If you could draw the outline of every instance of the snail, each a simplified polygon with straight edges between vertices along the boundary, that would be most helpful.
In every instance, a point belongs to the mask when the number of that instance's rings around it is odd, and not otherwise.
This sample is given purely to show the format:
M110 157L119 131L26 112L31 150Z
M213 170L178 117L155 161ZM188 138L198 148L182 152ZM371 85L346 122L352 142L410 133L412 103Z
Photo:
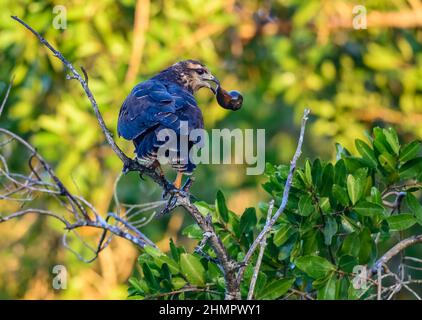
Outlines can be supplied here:
M229 92L228 92L222 88L218 85L216 92L216 95L217 101L221 107L235 111L240 109L242 105L243 101L243 97L240 93L240 92L234 90Z

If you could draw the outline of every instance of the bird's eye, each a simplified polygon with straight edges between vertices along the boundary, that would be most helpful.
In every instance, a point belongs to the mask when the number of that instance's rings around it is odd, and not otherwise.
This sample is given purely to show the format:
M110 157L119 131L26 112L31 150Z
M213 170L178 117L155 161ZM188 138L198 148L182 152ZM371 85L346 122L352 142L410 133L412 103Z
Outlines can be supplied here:
M203 75L205 72L205 70L203 69L198 69L194 70L200 75Z

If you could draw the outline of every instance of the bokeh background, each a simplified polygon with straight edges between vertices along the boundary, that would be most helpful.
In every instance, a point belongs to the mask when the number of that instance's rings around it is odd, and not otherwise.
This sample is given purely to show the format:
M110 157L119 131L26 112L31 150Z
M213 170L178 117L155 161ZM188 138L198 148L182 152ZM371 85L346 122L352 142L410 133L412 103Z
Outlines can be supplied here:
M203 60L227 89L237 89L244 94L244 107L236 113L219 107L208 91L200 92L197 97L205 118L206 128L266 128L266 161L274 163L287 163L294 152L301 114L305 107L311 107L313 116L305 140L304 157L334 159L336 141L354 151L353 139L362 137L375 125L393 125L405 141L422 137L422 2L418 0L349 1L345 0L280 0L276 1L192 0L185 1L167 0L90 0L48 1L3 0L0 4L0 93L2 97L13 74L14 84L0 125L26 137L52 165L58 175L73 192L83 195L104 215L112 205L113 185L121 170L121 164L104 140L90 106L78 83L65 80L63 67L30 33L9 17L16 14L38 30L76 66L83 66L89 74L89 83L109 128L115 133L118 112L123 100L134 85L179 60L190 58ZM128 279L133 272L139 251L129 243L117 238L93 264L85 264L61 246L61 229L48 219L32 216L0 225L0 298L53 299L125 299ZM230 209L238 213L267 199L261 187L263 176L247 176L242 165L202 165L197 170L193 193L199 199L212 202L218 189L225 193ZM153 221L145 231L163 250L167 250L170 237L179 244L192 245L180 232L190 219L178 210L169 217ZM158 200L162 192L149 181L140 181L136 175L129 174L119 181L119 197L129 204ZM52 287L52 266L64 264L69 272L68 289L56 292ZM367 30L353 29L354 7L363 4L367 12ZM59 30L53 27L55 5L64 5L67 15L67 29ZM117 138L120 146L130 155L134 149L129 142ZM0 199L0 214L9 205ZM96 236L88 229L84 236Z

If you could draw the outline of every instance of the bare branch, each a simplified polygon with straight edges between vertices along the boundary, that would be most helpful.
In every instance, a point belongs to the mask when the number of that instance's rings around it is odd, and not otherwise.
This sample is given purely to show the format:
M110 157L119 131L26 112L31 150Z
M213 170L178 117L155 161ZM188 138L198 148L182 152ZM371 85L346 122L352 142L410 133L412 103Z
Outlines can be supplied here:
M266 234L262 239L260 243L260 249L256 264L254 270L252 278L250 284L249 292L248 293L247 300L252 300L254 290L256 283L258 277L259 271L264 253L267 244L266 240L267 238ZM265 227L264 228L268 227L269 223L270 223L274 205L274 200L271 200L269 204Z
M88 85L86 72L82 69L84 74L84 78L79 74L71 63L57 50L35 30L19 18L15 16L11 17L21 24L33 34L37 37L39 41L49 49L64 65L70 72L70 78L75 79L80 83L88 98L94 111L95 115L109 145L123 163L123 172L132 171L138 171L141 175L146 174L163 189L165 194L170 194L170 199L166 207L162 212L169 212L179 206L185 208L201 228L203 232L210 235L208 239L217 256L218 264L224 273L226 282L226 299L240 299L240 294L239 285L236 280L236 273L238 266L236 262L230 258L221 240L216 233L211 222L202 215L194 204L191 202L188 190L191 184L190 180L184 191L178 190L162 175L158 174L155 169L146 167L142 165L138 162L127 157L114 141L112 135L106 126L96 101ZM97 227L111 232L127 239L141 246L149 242L143 238L139 238L134 236L130 233L124 232L121 228L109 224L98 215L95 221L89 221L87 217L83 220L78 221L70 226L69 229L85 226ZM123 226L128 228L128 222L126 221ZM103 232L100 243L101 243L105 236ZM114 214L114 218L119 217ZM117 222L123 222L123 219ZM134 231L132 227L130 231ZM102 248L100 244L98 248Z
M9 96L11 89L13 85L13 76L6 91L6 93L4 97L0 106L0 115L1 117L4 108Z
M240 283L243 277L244 271L259 244L260 244L262 240L272 229L277 220L284 211L286 207L288 202L289 194L293 179L293 177L296 167L297 161L301 155L304 136L306 125L310 111L309 109L305 109L302 120L300 134L296 151L291 162L288 176L285 183L281 205L276 212L272 217L269 223L264 226L263 230L259 234L252 244L245 256L237 276L237 281Z
M372 274L375 274L379 268L382 268L382 266L389 262L393 257L400 253L407 248L413 245L420 243L422 243L422 234L420 235L415 235L410 237L403 240L402 240L390 249L380 258L376 261L372 269Z

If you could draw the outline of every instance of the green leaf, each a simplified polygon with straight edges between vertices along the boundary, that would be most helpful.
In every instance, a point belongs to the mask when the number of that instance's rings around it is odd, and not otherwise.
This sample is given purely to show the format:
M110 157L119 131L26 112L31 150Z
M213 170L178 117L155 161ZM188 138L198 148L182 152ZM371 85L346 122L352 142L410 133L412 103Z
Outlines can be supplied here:
M382 215L384 211L384 209L381 205L362 200L363 201L359 201L353 209L356 212L360 215L363 216L376 217L374 216Z
M323 171L322 169L322 165L320 159L316 158L313 163L311 167L312 167L312 181L314 186L319 189L321 188L321 179Z
M170 250L172 258L176 261L179 262L180 258L180 254L179 251L175 245L173 239L170 239Z
M341 270L342 270L345 272L352 273L355 266L359 264L357 257L348 255L345 255L340 258L338 263Z
M335 266L330 263L329 261L322 257L313 255L298 257L293 263L302 271L311 277L315 279L321 278L325 276L330 272L335 270Z
M403 214L395 215L386 218L387 221L391 230L394 231L399 231L407 229L414 225L417 221L415 217L411 214L405 213L401 213Z
M256 211L255 208L247 208L242 215L240 219L240 233L243 234L253 230L253 229L257 223Z
M303 240L302 249L302 254L304 255L308 255L313 254L318 251L318 240L317 242L318 232L315 230L310 230L302 236L302 242Z
M371 188L371 202L381 205L382 205L382 197L380 191L374 186L372 187Z
M173 286L174 289L176 290L180 289L186 285L187 283L183 278L179 277L173 277L171 282Z
M145 281L141 279L142 280L139 280L133 277L130 277L128 281L131 286L138 292L136 293L144 294L149 291L148 288L148 287Z
M401 148L399 159L402 162L406 162L413 159L414 158L419 154L421 149L421 145L420 141L413 141Z
M341 277L336 283L336 295L335 299L338 300L347 300L348 296L348 290L350 282L349 281L347 277Z
M400 178L405 180L407 179L411 179L419 175L422 171L422 157L418 157L408 161L401 166L399 172Z
M277 230L274 235L273 240L273 241L276 246L280 246L284 244L290 237L291 235L295 233L295 230L291 225L287 224L282 224L280 229Z
M207 203L203 201L196 201L194 204L203 216L208 216L206 215L214 213L214 209Z
M216 196L216 208L219 215L224 222L228 222L229 215L228 214L228 209L226 203L225 198L223 194L219 189Z
M367 264L370 260L371 259L374 248L374 242L372 238L370 230L366 228L360 233L359 238L360 243L359 260L359 264Z
M151 246L145 246L144 248L145 252L151 256L156 264L161 268L163 264L167 264L168 268L170 269L171 273L176 274L180 272L180 270L177 262L166 255L158 249Z
M350 233L354 232L359 229L359 227L356 222L352 219L343 214L342 216L341 214L341 222L342 226L346 232Z
M412 214L414 214L415 217L417 221L421 226L422 224L422 206L414 195L410 193L407 193L405 200L406 203Z
M293 284L295 280L294 278L290 279L286 278L288 279L282 279L273 281L265 286L261 291L260 295L256 297L258 298L256 299L265 300L274 300L282 296L290 289Z
M156 289L160 288L159 287L159 285L150 268L147 263L143 263L142 265L142 269L144 277L144 278L148 283L150 286Z
M169 269L172 274L177 274L181 271L177 262L166 255L163 254L163 255L156 257L153 258L155 263L160 267L162 267L166 263Z
M319 288L317 294L317 299L320 300L334 300L336 295L336 274L332 273L330 277L328 279L324 286Z
M379 153L390 153L389 147L388 149L387 146L389 146L389 145L384 134L382 129L378 127L375 127L373 130L374 135L374 139L373 143L375 148L376 148Z
M341 251L340 251L342 255L347 255L351 256L358 257L360 249L360 239L359 234L355 233L350 233L352 234L347 235L342 244Z
M319 200L319 204L322 211L326 214L332 214L332 211L329 198L327 197L321 197Z
M203 238L203 232L197 224L193 224L185 227L182 231L182 233L183 235L193 239L198 239L198 240Z
M313 213L315 209L313 205L311 197L307 195L302 195L304 196L301 196L298 204L299 214L299 215L304 216L308 216Z
M313 184L312 175L311 165L309 160L306 160L305 167L305 175L307 184L310 186Z
M395 154L398 155L399 155L400 147L399 140L396 132L393 128L389 128L387 129L383 129L384 137L385 135L386 140Z
M257 280L256 282L255 289L256 295L260 295L261 294L264 287L267 283L267 278L266 274L261 271L258 274Z
M205 282L205 270L202 264L199 259L195 256L187 253L183 253L180 257L180 265L182 272L182 274L186 277L190 284L201 286L203 286Z
M334 182L334 169L333 164L329 163L324 167L323 171L322 178L321 178L320 195L325 196L329 196L331 190Z
M159 248L155 248L149 245L148 245L144 247L145 252L151 256L153 257L157 257L165 254L158 249Z
M344 186L346 185L345 180L346 182L346 168L345 163L343 159L342 159L338 161L337 162L334 167L334 183L340 186Z
M372 168L376 168L376 167L378 163L375 155L373 150L370 147L370 146L363 141L359 139L356 139L355 142L356 147L358 151L364 159L366 159Z
M332 190L333 195L338 202L342 205L344 206L348 206L349 204L349 198L347 193L345 189L336 184L334 184Z
M329 217L327 217L325 225L323 231L324 237L324 241L325 245L331 245L332 240L333 236L337 233L338 227L335 218Z
M387 172L392 173L396 171L397 162L395 158L391 154L387 153L382 153L378 158L381 165Z
M355 177L349 174L347 178L347 189L349 197L353 205L357 203L361 196L364 188L362 181L358 178L359 179L355 179Z

